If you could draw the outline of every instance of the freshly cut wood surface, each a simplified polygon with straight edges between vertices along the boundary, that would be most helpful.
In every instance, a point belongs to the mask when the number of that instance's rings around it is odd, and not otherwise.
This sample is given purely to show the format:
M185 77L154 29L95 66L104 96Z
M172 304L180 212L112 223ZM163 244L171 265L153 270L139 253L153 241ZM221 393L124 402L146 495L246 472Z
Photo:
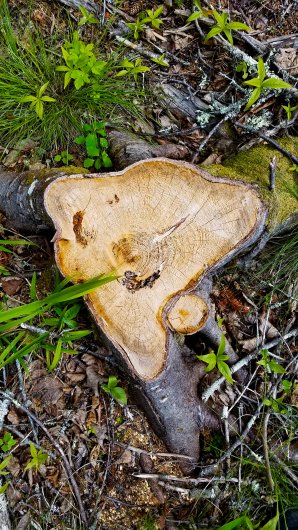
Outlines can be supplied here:
M234 253L254 233L264 216L264 209L256 191L249 185L212 177L205 172L189 164L165 159L153 159L136 163L120 173L106 174L89 178L85 176L75 176L59 179L50 184L45 193L45 206L57 229L55 241L57 263L64 275L80 281L115 270L122 276L118 281L108 284L87 296L87 302L96 320L109 339L123 356L131 370L144 380L151 380L161 373L167 360L168 312L170 325L173 329L174 308L182 309L187 301L187 297L178 305L179 296L191 293L201 278L213 267ZM198 305L193 301L189 304L190 318L189 323L196 326L208 316L205 302ZM182 322L182 332L188 333L187 324L184 330ZM196 315L196 311L201 311L202 315Z

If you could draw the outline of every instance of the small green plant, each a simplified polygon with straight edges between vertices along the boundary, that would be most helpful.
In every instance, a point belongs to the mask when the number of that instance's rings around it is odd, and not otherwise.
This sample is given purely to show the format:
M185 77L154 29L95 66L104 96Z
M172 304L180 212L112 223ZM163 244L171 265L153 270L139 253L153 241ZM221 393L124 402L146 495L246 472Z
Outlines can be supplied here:
M44 103L47 102L55 102L56 100L55 98L45 95L44 94L44 93L47 89L49 82L47 82L36 92L36 96L31 95L25 96L20 100L21 103L25 103L30 102L31 104L31 108L35 108L34 109L38 117L42 120L44 111Z
M294 163L289 169L289 171L296 172L298 172L298 164L296 164Z
M258 77L249 80L244 82L245 85L251 86L255 87L248 101L244 110L248 110L258 99L263 92L269 89L276 89L291 88L291 85L276 77L270 77L266 79L266 71L264 63L262 57L259 56L258 61Z
M3 451L5 453L11 450L13 446L17 443L13 436L12 436L10 432L5 432L5 433L1 439L0 437L0 445L1 451Z
M126 405L127 403L127 396L125 390L121 387L117 386L118 384L118 380L116 376L109 376L108 383L106 384L101 385L101 388L106 392L110 394L117 401L122 404Z
M3 476L8 474L8 472L4 470L7 466L11 458L11 455L10 455L4 459L0 464L0 477L1 475ZM9 484L9 482L6 482L6 483L0 486L0 495L4 493L6 490Z
M154 28L159 29L162 23L163 25L163 21L158 17L162 14L163 10L163 5L161 5L155 10L148 9L146 10L147 16L145 16L142 20L145 24L150 23Z
M229 16L228 18L228 13L224 12L222 14L218 13L214 8L211 13L213 17L217 23L211 29L205 38L205 42L211 38L221 33L225 33L224 34L232 46L233 44L232 30L237 30L248 31L252 29L244 23L240 22L228 22Z
M142 60L143 59L139 58L134 62L127 60L129 59L124 59L121 63L121 65L119 65L123 68L116 74L115 73L115 77L119 77L128 75L129 76L133 76L133 77L136 83L138 74L150 71L150 68L146 66L142 65Z
M242 72L242 77L243 79L247 79L248 75L248 70L247 65L245 61L241 61L235 68L236 72Z
M53 159L57 162L61 162L66 166L68 166L69 162L71 162L74 158L74 156L67 151L62 151L61 153L56 155Z
M194 5L197 9L187 18L187 23L189 23L194 21L204 16L208 16L206 15L210 14L210 10L206 10L202 8L200 0L194 0Z
M283 390L287 395L290 395L292 393L293 387L293 382L285 379L281 382Z
M131 23L127 23L127 25L131 30L133 33L134 39L137 40L139 39L139 34L143 32L146 26L144 21L138 17L137 17L136 21Z
M45 463L48 458L49 455L42 450L42 449L38 450L32 442L30 442L30 450L31 458L28 462L25 468L25 471L35 468L37 471L39 470L41 465Z
M288 105L282 105L282 107L285 111L287 116L287 120L290 121L292 117L292 114L298 109L298 105L294 106L291 106L290 102L288 102Z
M267 349L262 349L260 353L261 353L262 358L257 363L258 365L263 366L268 373L285 373L286 371L284 368L271 357L270 358L269 353Z
M225 524L218 529L219 530L254 530L254 526L250 518L245 515L243 515Z
M137 17L136 21L131 23L127 23L127 25L132 32L135 40L138 40L139 36L145 29L147 24L151 24L153 28L159 29L163 21L159 17L163 10L163 6L159 6L155 11L150 9L146 10L146 14L143 14Z
M94 45L91 43L86 45L79 37L79 33L75 31L72 37L72 41L65 41L64 46L61 47L62 53L65 63L65 65L58 66L55 70L65 72L64 81L64 90L68 85L73 79L75 88L78 90L86 84L90 84L95 77L101 77L104 75L107 65L107 61L98 60L93 52Z
M165 67L169 67L169 63L165 60L165 54L162 54L160 57L156 58L151 58L150 60L161 66Z
M221 340L216 354L213 350L209 353L201 356L197 356L198 359L206 363L207 367L205 368L205 372L209 372L213 370L216 366L220 372L230 384L234 384L233 383L232 375L229 366L226 362L229 358L229 356L225 354L225 336L222 334Z
M82 17L79 19L78 26L82 26L86 24L98 24L99 22L97 18L91 13L88 12L83 6L79 6L79 8L82 14Z
M112 167L112 162L107 152L108 147L108 143L105 126L104 122L94 122L91 124L85 124L82 129L84 134L75 138L75 143L79 145L85 145L87 154L87 157L84 161L84 167L89 168L94 166L97 170L102 167L107 168Z

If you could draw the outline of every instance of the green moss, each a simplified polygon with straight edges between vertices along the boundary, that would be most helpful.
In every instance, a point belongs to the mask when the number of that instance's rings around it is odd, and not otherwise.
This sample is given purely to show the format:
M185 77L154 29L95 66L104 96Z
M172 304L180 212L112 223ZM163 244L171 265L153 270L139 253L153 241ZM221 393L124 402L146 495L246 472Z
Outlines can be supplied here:
M226 159L222 165L216 165L204 166L212 175L239 180L253 184L257 184L260 191L261 197L269 210L267 225L270 230L283 222L293 214L298 212L298 204L296 198L287 189L297 186L297 173L288 169L293 165L288 158L273 147L266 145L262 145L240 153L235 156ZM274 191L269 191L269 165L275 155L276 157L276 185ZM280 144L289 151L297 155L298 151L298 138L290 138L279 140Z

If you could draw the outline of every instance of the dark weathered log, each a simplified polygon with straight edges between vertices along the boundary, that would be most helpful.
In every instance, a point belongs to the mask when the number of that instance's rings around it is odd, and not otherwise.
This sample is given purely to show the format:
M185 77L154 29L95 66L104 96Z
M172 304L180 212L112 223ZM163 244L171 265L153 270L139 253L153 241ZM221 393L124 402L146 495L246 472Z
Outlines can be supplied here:
M150 144L146 141L135 135L120 131L112 130L108 132L108 137L110 145L110 153L116 169L123 169L129 165L144 159L163 157L177 160L186 158L189 152L186 147L175 144L167 143L162 145Z

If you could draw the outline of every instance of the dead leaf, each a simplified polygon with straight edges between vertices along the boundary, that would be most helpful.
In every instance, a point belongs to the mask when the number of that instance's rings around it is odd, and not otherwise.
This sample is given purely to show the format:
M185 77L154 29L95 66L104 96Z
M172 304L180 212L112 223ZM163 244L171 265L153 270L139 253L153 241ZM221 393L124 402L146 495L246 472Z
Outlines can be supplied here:
M2 279L2 288L4 292L10 296L12 296L18 292L21 288L23 283L23 279L22 278L14 277L7 277Z
M87 379L86 384L93 392L95 396L99 396L99 375L95 365L91 365L86 367L86 373Z
M6 467L8 471L12 474L13 477L17 477L19 474L21 470L21 467L17 458L13 456L12 456Z
M34 378L34 382L31 388L31 393L32 397L42 402L45 406L51 404L57 404L61 400L60 404L62 409L64 404L64 400L63 385L61 381L53 375L46 375L37 380L38 379Z
M116 460L115 464L119 465L122 464L132 464L133 458L132 452L130 450L126 449L127 450L124 450L120 457Z
M8 421L13 425L19 425L20 421L20 418L17 412L14 408L11 408L7 416Z

